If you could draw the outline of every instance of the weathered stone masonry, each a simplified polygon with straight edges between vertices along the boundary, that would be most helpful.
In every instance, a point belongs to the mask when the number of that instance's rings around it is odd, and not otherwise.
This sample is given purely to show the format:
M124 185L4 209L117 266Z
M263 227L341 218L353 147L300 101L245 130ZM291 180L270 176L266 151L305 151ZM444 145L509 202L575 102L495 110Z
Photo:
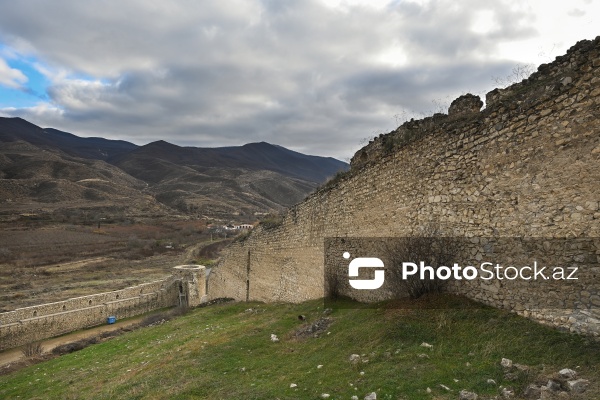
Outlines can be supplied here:
M356 153L352 160L350 174L316 192L287 212L281 225L267 229L259 227L244 241L233 244L210 276L208 297L233 297L239 300L285 301L298 302L323 296L324 237L362 237L409 236L418 232L420 227L432 222L438 224L446 234L465 237L600 237L600 37L592 41L581 41L552 63L543 65L528 79L504 89L497 89L487 94L485 110L479 111L482 103L474 96L465 96L454 101L449 115L439 114L417 121L407 122L394 131L377 138ZM518 311L542 322L598 335L600 331L599 255L596 251L587 290L564 285L555 290L578 290L571 295L592 305L592 309L572 315L564 312L528 314L519 308L519 293L493 293L481 288L462 287L456 290L485 303ZM548 294L532 290L530 296L544 296Z
M16 347L39 340L106 323L109 316L114 316L118 319L136 316L150 311L173 306L196 306L206 300L205 287L205 270L204 266L187 265L176 267L174 274L166 279L114 291L75 298L57 302L22 308L0 314L0 350Z

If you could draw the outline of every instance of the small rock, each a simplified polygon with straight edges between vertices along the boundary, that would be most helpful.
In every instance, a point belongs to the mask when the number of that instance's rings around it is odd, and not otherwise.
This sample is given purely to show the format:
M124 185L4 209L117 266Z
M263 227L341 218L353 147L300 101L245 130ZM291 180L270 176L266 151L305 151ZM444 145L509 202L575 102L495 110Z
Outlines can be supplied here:
M355 395L351 397L351 400L359 400L358 396Z
M564 77L561 81L562 85L567 85L572 83L573 81L572 77L568 76Z
M363 372L362 370L359 374L362 376L366 375L365 374L364 370Z
M569 380L567 383L570 391L577 393L582 393L586 391L589 385L589 381L585 379L579 379L575 380Z
M566 368L561 370L560 369L559 374L560 376L566 379L572 379L576 378L577 374L577 372L571 369Z
M514 398L514 391L508 388L502 388L502 390L501 394L503 398L508 399Z
M241 372L245 372L246 370L245 366L244 368L243 366L240 370Z
M432 393L432 391L428 386L426 389L427 394L428 393Z
M452 390L448 387L442 384L440 384L440 387L448 391L450 391Z
M504 379L508 381L514 381L518 380L519 376L515 373L507 373L504 375Z
M560 382L550 379L546 385L546 389L547 388L552 391L556 392L561 391L561 387Z
M317 369L321 369L323 366L324 365L319 365L318 364Z
M429 355L422 353L417 356L420 358L429 358Z
M529 370L529 366L521 364L515 363L512 365L518 370L523 372L527 372Z
M541 395L541 388L538 386L534 384L529 384L531 385L528 385L523 394L525 398L532 399L539 399Z
M356 354L353 354L349 357L349 361L353 364L357 364L360 360L360 355Z
M330 394L324 393L322 395L321 393L321 398L326 399L330 397Z
M306 316L304 315L298 315L298 320L303 321L307 320L306 319Z
M541 386L540 389L540 397L537 399L542 400L547 400L554 399L555 397L555 392L552 391L545 386Z
M488 384L497 385L497 382L493 379L487 379L487 382Z
M419 346L431 349L433 348L433 345L429 344L425 342L424 342Z
M502 367L507 368L511 368L513 364L512 360L504 358L502 358L501 363L500 363Z
M273 334L271 334L271 341L274 342L279 342L279 337L278 339L277 335Z
M471 365L471 363L470 362L466 362L465 366L466 364L466 367L470 367Z
M461 390L459 393L459 400L476 400L478 399L478 395L476 393L467 391L468 390Z
M376 400L377 398L377 394L374 392L372 392L370 393L364 397L364 400Z
M290 383L290 388L296 388L297 386L297 384L293 383L291 385Z

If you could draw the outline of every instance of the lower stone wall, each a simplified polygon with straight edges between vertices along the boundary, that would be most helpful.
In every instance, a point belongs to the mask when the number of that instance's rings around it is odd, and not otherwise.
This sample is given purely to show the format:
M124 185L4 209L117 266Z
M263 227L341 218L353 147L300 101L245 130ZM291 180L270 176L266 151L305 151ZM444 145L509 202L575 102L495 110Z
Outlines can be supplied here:
M126 318L138 315L154 310L179 305L179 287L178 282L173 276L164 280L157 281L114 291L75 298L47 304L17 309L13 311L0 314L0 350L12 348L36 341L82 329L107 323L107 317L114 316L118 319Z

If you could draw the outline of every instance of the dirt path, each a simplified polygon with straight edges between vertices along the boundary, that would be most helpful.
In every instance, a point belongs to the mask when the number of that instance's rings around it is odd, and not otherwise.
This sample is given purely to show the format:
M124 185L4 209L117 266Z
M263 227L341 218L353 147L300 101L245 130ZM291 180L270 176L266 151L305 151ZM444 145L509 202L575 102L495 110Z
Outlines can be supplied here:
M112 259L112 257L96 257L92 258L70 262L61 263L45 266L44 269L49 272L64 272L66 271L80 269L90 264L95 263L103 262Z
M134 325L143 320L144 316L142 316L108 325L104 325L81 331L75 332L58 337L44 340L42 342L42 348L44 353L49 353L56 347L83 339L94 337L104 332L109 332ZM2 366L19 361L25 358L22 353L20 348L16 348L0 352L0 366Z
M190 246L186 248L184 255L181 258L181 262L185 262L186 260L195 259L194 252L207 244L205 242L201 242Z

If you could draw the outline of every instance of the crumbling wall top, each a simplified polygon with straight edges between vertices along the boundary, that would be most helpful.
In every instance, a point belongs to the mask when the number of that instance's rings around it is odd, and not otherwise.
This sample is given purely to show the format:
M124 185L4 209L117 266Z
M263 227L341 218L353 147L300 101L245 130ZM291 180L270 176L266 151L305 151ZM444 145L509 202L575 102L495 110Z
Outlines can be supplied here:
M449 107L448 112L448 116L460 115L478 112L480 111L483 105L483 101L479 98L481 97L468 93L461 96L454 100Z

